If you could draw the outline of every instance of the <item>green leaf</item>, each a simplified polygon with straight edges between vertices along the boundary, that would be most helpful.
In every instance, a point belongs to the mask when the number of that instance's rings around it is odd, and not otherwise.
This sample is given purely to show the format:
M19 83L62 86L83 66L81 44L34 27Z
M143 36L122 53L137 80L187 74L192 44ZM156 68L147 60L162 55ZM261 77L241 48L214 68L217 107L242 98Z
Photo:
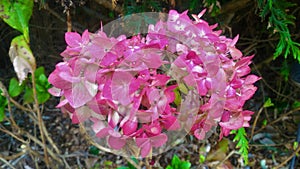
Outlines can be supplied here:
M9 85L8 92L11 97L15 97L21 94L21 93L24 89L24 85L22 83L21 86L16 78L12 78L10 81Z
M117 169L129 169L131 168L124 166L120 166L122 167L118 167Z
M1 104L0 109L0 121L1 123L4 119L5 115L5 106L2 106Z
M113 162L108 160L109 161L104 161L104 166L109 167L113 166ZM96 155L98 154L93 154ZM99 152L99 149L98 150Z
M266 108L274 106L274 105L269 97L265 103L264 103L263 107Z
M246 132L244 128L243 127L239 129L238 129L236 133L236 135L233 140L234 142L237 141L238 141L237 146L236 144L236 148L239 148L239 152L243 158L246 165L248 164L248 150L249 146L248 145L248 141L246 136Z
M174 92L175 96L174 103L177 105L175 106L179 106L181 103L181 97L180 92L178 87L174 89Z
M25 94L23 96L24 103L30 103L34 102L33 93L32 89L28 87L26 87L25 90Z
M199 156L199 163L202 164L204 163L206 159L205 155L201 154Z
M264 127L265 126L266 126L268 122L265 118L262 123Z
M128 165L129 169L137 169L130 163L128 163ZM138 160L134 157L131 157L132 160L137 164L138 164Z
M25 38L28 43L29 41L29 30L28 26L29 20L32 14L33 4L33 0L1 0L0 7L0 16L7 24L13 28L18 30L23 33Z
M178 86L180 91L184 93L184 94L188 94L188 88L187 87L184 83L180 83Z
M295 101L292 105L292 108L296 108L300 107L300 102L299 101Z
M50 94L45 92L37 92L37 99L39 104L43 104L44 103L50 98Z
M171 161L172 166L179 166L179 165L181 161L177 155L174 155L172 159L172 163Z
M35 70L34 74L36 79L38 79L40 76L45 74L45 72L44 67L39 67Z
M89 149L89 153L93 155L98 155L100 150L96 147L94 146L90 146ZM106 161L105 160L105 162L106 162Z
M44 93L42 92L46 92L46 90L43 86L38 83L36 83L36 86L37 92Z
M180 166L180 169L190 169L191 165L191 163L186 161L183 161Z
M41 74L38 78L38 82L46 87L47 87L48 83L49 85L48 80L45 74Z

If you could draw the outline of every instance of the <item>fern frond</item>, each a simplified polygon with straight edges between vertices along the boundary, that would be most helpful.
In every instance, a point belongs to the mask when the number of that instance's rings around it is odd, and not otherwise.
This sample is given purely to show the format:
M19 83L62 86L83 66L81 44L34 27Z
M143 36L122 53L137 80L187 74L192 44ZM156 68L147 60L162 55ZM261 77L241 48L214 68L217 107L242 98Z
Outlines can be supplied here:
M248 163L248 150L249 148L247 136L246 132L244 128L241 128L233 132L234 133L236 134L233 140L234 142L238 141L237 142L236 148L239 148L239 152L243 158L246 166Z

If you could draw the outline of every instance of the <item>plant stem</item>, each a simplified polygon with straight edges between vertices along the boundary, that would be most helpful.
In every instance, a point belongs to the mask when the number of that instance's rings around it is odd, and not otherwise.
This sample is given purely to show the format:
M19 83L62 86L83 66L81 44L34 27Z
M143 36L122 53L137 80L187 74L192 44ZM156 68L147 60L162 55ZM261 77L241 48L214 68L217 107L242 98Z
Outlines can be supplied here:
M112 153L117 155L121 155L116 152L121 152L119 151L113 151L108 148L102 146L94 141L93 140L88 134L83 125L80 122L79 126L80 128L80 132L82 132L89 143L93 145L99 149L100 150L105 152ZM136 164L135 161L134 161L130 158L125 155L127 154L124 154L123 158L124 158L130 163L137 169L141 169L141 167Z
M294 152L294 153L287 158L287 159L277 166L272 169L278 169L282 167L294 157L300 150L300 146L298 146L298 147Z
M44 155L45 162L47 167L49 168L49 162L47 150L46 145L44 132L43 127L44 126L43 123L41 112L39 108L39 105L37 97L36 85L35 80L35 76L33 72L32 74L32 86L33 90L34 104L35 104L34 107L36 114L37 112L38 120L38 124L39 128L42 141L43 145L44 153L45 157Z

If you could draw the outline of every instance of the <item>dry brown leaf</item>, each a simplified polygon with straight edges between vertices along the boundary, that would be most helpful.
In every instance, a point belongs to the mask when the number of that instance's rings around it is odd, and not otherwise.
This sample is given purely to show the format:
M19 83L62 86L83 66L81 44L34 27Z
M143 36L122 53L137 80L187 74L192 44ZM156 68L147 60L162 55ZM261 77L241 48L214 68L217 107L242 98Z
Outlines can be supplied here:
M36 67L36 64L35 59L29 46L25 40L24 36L22 35L16 37L12 40L11 45L9 51L9 55L10 59L13 64L13 66L19 80L19 83L22 83L23 80L25 80L28 74L29 73L33 73Z

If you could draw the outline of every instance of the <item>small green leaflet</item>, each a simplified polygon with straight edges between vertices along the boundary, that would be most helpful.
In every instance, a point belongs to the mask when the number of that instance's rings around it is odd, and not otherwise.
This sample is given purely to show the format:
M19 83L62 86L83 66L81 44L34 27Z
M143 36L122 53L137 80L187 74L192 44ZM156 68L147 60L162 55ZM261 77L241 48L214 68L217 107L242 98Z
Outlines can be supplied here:
M239 148L239 152L243 158L246 166L248 163L248 149L249 149L247 137L245 129L243 127L237 130L234 130L230 133L235 134L235 136L233 140L234 142L237 141L238 141L236 147L237 148Z
M20 31L24 35L26 42L30 43L29 42L29 30L28 26L29 20L32 14L33 5L34 1L32 0L0 0L0 17L10 26L15 29Z
M191 165L191 163L187 161L181 161L177 155L174 155L172 159L171 165L169 165L165 168L168 169L190 169Z
M271 107L274 106L274 105L269 97L266 102L265 100L265 102L263 106L265 108Z
M24 89L24 84L22 83L23 84L19 84L18 80L16 78L12 78L10 81L9 85L8 92L11 97L15 97L21 94L21 93Z
M48 90L51 86L45 74L45 72L44 67L38 67L34 73L36 86L37 96L38 103L41 104L45 103L50 97L50 95L48 92ZM33 90L27 86L25 88L25 92L23 96L23 99L25 103L30 103L34 101L33 94ZM31 79L32 78L32 74L28 77Z
M0 88L0 121L1 123L4 119L5 115L5 107L6 107L8 103L7 104L7 99L2 95L2 91Z

